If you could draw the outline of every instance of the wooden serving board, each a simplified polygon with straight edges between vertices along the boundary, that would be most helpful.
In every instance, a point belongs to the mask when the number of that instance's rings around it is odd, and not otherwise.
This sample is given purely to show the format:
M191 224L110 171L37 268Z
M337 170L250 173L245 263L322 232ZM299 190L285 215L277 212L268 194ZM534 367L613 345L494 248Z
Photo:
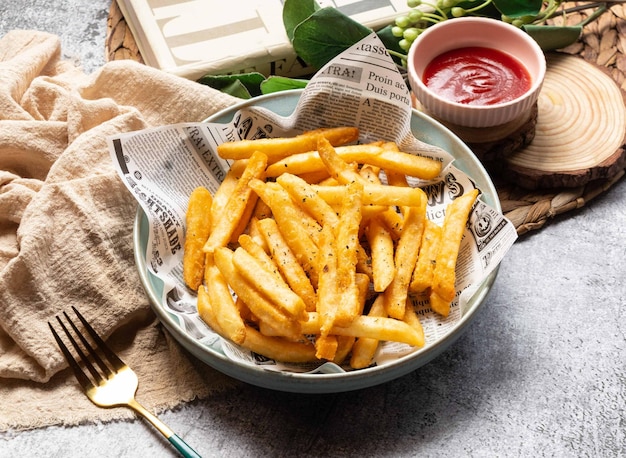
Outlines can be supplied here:
M512 221L520 235L540 228L553 217L586 205L590 200L607 191L624 175L626 164L626 121L622 121L626 83L626 9L620 4L615 4L597 20L585 26L583 34L578 42L555 55L549 55L549 74L536 109L527 119L504 128L509 130L504 140L501 132L492 131L487 136L473 132L460 132L460 137L467 136L465 140L485 163L496 185L504 214ZM113 0L107 24L106 56L108 60L131 59L143 63L140 51L115 1ZM568 24L578 24L588 16L589 10L568 15ZM562 8L574 6L577 2L566 2ZM561 23L560 17L552 22Z

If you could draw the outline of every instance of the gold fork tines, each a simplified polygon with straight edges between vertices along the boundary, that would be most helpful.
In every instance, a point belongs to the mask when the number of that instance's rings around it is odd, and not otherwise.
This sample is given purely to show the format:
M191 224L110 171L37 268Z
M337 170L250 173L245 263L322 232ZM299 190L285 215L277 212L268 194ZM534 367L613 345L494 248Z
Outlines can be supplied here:
M63 315L71 330L66 326L60 316L56 316L57 321L77 355L77 360L49 321L48 324L55 339L65 358L71 367L76 378L89 399L95 404L101 407L112 407L125 406L131 408L144 417L185 457L199 457L199 455L165 424L136 401L135 395L138 385L138 380L136 375L108 346L76 308L72 307L74 312L91 338L93 345L79 329L65 311ZM81 364L85 367L86 371L82 369Z

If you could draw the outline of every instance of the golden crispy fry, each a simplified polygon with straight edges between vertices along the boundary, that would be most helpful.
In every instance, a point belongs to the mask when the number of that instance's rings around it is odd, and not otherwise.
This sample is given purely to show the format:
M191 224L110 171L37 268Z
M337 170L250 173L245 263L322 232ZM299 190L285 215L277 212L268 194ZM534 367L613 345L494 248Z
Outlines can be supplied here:
M340 183L346 185L352 182L360 182L364 184L366 183L365 179L356 171L356 168L351 166L338 155L335 149L327 139L323 138L318 139L317 147L319 156L329 172L331 177L336 179Z
M219 323L210 302L210 297L204 285L200 285L197 291L197 307L200 318L214 331L225 338L229 338L224 331L220 328Z
M422 205L418 207L408 207L401 237L398 242L394 259L396 270L394 278L384 293L386 311L389 316L400 320L404 318L408 292L408 288L418 255L420 242L421 240L426 218L426 197L424 193L423 198Z
M270 218L266 218L256 222L256 225L270 250L271 255L278 268L290 286L303 300L306 306L306 311L315 311L317 299L316 293L311 282L303 268L298 262L279 230L275 220Z
M362 166L359 172L360 174L368 183L380 185L381 183L379 176L380 169L371 165L367 164Z
M392 341L405 343L414 346L419 346L424 343L418 331L404 321L386 317L377 317L361 315L352 321L350 325L344 327L338 326L333 326L329 331L329 336L346 336L371 338L382 341ZM315 312L309 312L309 317L308 321L302 324L302 330L304 334L315 334L316 330L321 330L322 323L322 319L319 313Z
M337 342L337 346L333 360L333 362L337 364L341 364L347 357L350 353L356 340L355 336L336 336Z
M420 188L388 186L377 184L363 183L363 205L368 206L382 206L386 207L399 205L400 206L415 206L420 205L423 192ZM344 201L348 192L346 186L327 186L311 185L311 189L318 194L320 198L331 205L338 204ZM352 180L362 183L362 181L356 180Z
M453 201L447 208L442 230L441 244L437 255L431 290L431 308L445 317L449 314L449 306L455 295L456 263L461 241L469 214L479 193L476 188Z
M302 320L307 318L305 305L301 297L292 291L282 277L277 271L273 263L269 271L263 262L258 260L242 247L240 247L235 250L233 257L233 264L240 274L251 284L255 284L257 290L274 304L289 317L295 320Z
M372 266L372 273L374 286L374 290L378 292L384 292L395 276L394 247L394 242L392 237L385 225L378 216L370 220L365 232L370 247Z
M243 234L238 238L238 242L241 248L242 248L255 258L255 260L261 264L266 272L274 275L276 279L280 281L283 279L278 269L278 267L263 246L262 246L248 234ZM261 237L261 241L264 242L264 241Z
M233 259L234 254L229 248L221 247L215 250L215 263L224 277L228 278L228 282L231 288L246 305L258 320L267 322L271 327L281 334L293 340L296 340L301 337L300 325L298 321L294 320L266 298L256 289L256 284L248 282L234 266Z
M301 363L315 361L315 347L307 341L300 342L290 341L277 337L265 336L252 327L246 326L246 338L241 346L249 350L274 360L289 363Z
M185 242L183 256L183 277L186 284L195 291L201 285L203 278L206 253L202 249L209 236L211 224L210 220L211 216L210 212L213 198L211 194L205 187L198 187L191 193L186 213L186 223Z
M442 231L441 227L430 220L426 220L418 258L409 289L411 292L420 293L431 287L436 259L440 244Z
M346 163L368 164L379 168L404 174L418 178L430 180L436 178L441 171L441 165L438 161L399 151L396 146L395 151L388 147L380 147L377 143L367 145L353 145L336 148L337 155ZM273 177L285 172L297 174L317 172L323 169L322 151L312 151L287 157L271 165L268 169L268 176Z
M404 217L393 208L388 208L390 209L385 210L381 216L382 219L391 233L393 237L396 241L400 239L402 233L402 229L404 225Z
M316 352L315 357L321 360L327 360L331 361L335 359L336 354L338 347L338 341L337 336L333 335L318 335L315 340L315 344Z
M320 270L317 292L317 303L316 310L320 315L323 322L319 332L313 333L327 336L334 323L336 312L336 305L341 299L338 288L337 259L336 239L333 232L333 228L329 226L322 226L318 263Z
M268 166L267 173L267 177L277 177L284 173L289 173L297 175L316 173L326 170L324 163L320 157L318 150L313 150L288 156L283 159ZM341 158L346 162L358 162L353 160L345 160L346 157L354 158L365 157L372 154L380 153L382 150L378 142L374 144L338 146L334 149Z
M242 160L233 162L225 177L213 196L213 200L211 210L211 222L212 228L221 220L222 214L227 204L230 197L234 191L246 167L248 160Z
M209 293L211 298L209 301L212 315L213 313L218 325L218 329L223 330L224 336L236 343L241 344L245 338L245 326L238 309L232 296L225 278L217 267L209 257L206 269L206 277L211 289Z
M265 183L259 180L253 180L249 183L252 188L259 196L272 210L275 219L285 240L311 280L315 288L317 284L318 273L316 268L318 248L312 237L311 233L307 228L302 225L302 213L301 209L297 208L292 200L286 191L281 192L275 188L271 188L268 183Z
M256 194L254 194L249 186L249 182L253 179L263 178L265 169L267 164L267 157L261 153L254 153L248 162L244 171L235 188L230 196L226 205L222 211L220 219L216 222L204 247L205 252L210 253L219 247L224 246L228 243L237 228L242 226L242 221L248 209L250 215L253 206L256 202ZM243 226L247 225L246 221Z
M286 157L295 154L315 150L317 147L317 140L320 136L326 139L334 146L350 143L357 140L359 133L357 128L349 127L337 127L310 131L294 137L269 138L253 140L243 140L224 143L218 146L217 151L220 156L225 159L243 159L251 157L255 151L260 151L267 155L269 164Z
M279 176L276 180L291 196L294 201L299 203L302 207L322 225L328 224L332 226L336 226L339 220L338 216L329 204L325 200L321 198L312 186L305 181L298 177L288 173L286 173Z
M365 276L370 280L373 278L372 260L371 257L363 247L359 244L357 251L357 273L361 274Z
M441 297L436 291L431 290L429 297L430 306L433 311L445 317L449 315L450 311L451 301Z
M254 215L250 220L249 224L247 228L247 235L258 245L267 253L270 253L270 249L265 240L258 226L258 220ZM259 202L261 201L259 198Z
M362 185L356 182L348 184L348 195L341 212L338 225L335 229L336 247L338 292L340 297L339 303L335 304L336 310L334 323L340 326L344 326L350 323L360 312L359 292L356 280L357 251L360 245L358 240L361 217L362 193Z
M405 322L415 330L420 343L416 346L424 346L425 340L424 331L421 322L418 317L413 306L408 305L405 310L404 322Z
M272 215L271 210L267 204L263 201L261 199L257 199L257 200L252 216L253 217L258 220L271 217Z
M350 362L350 366L355 369L360 369L370 366L373 358L378 348L380 341L373 338L359 337L353 347ZM371 306L368 316L373 317L386 317L385 309L382 295L379 295Z

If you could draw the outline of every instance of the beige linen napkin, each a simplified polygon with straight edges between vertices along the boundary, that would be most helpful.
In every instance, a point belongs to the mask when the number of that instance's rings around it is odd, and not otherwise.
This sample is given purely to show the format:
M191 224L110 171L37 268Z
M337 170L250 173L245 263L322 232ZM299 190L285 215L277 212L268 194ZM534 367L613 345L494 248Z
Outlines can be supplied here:
M29 428L59 423L72 424L88 420L132 417L126 409L99 410L88 401L67 369L46 322L74 304L101 334L111 336L112 345L140 376L138 398L150 408L161 410L229 386L234 382L188 356L165 333L153 315L139 280L133 258L132 227L137 205L113 169L105 141L107 135L159 125L199 120L237 101L215 90L130 61L112 61L90 76L61 58L59 38L50 34L29 31L12 31L0 39L0 407L0 430Z

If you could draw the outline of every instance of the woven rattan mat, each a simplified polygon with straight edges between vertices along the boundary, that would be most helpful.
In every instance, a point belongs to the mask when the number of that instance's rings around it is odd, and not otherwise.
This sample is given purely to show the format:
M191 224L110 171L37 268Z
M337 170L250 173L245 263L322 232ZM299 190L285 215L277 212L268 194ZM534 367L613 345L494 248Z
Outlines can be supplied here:
M594 198L606 191L623 177L625 170L622 166L619 171L609 179L595 180L581 186L570 188L557 188L529 190L493 177L497 188L504 214L512 221L520 235L542 228L553 217L572 211L585 205ZM622 90L626 92L626 7L616 4L597 20L585 26L584 32L579 41L562 51L574 55L578 55L589 62L602 67L607 71ZM132 34L115 0L111 6L107 23L106 56L108 60L131 59L143 63L143 59ZM572 24L578 23L587 16L588 12L584 10L568 16L568 22ZM567 2L564 7L576 6L576 2Z

